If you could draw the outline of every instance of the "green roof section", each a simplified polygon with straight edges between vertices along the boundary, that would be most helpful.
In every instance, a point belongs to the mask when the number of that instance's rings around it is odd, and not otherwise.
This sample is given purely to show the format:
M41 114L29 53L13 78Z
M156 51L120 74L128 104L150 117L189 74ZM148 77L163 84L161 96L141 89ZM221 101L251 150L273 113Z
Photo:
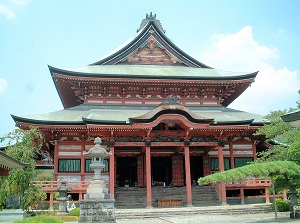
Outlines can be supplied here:
M136 107L132 106L102 105L80 105L75 107L48 113L34 115L16 116L12 115L12 116L16 123L20 122L32 124L66 125L85 125L85 119L90 122L94 121L96 123L126 124L130 125L130 118L141 116L156 108L154 107ZM252 124L261 126L264 120L262 116L254 114L223 107L189 107L187 108L197 115L213 119L216 125L227 124L234 124L241 123L246 121L253 120Z
M223 80L230 79L228 80L243 79L254 78L258 72L250 73L225 71L216 69L174 66L145 65L91 65L89 66L85 66L70 68L62 69L56 68L49 66L51 72L63 74L71 76L82 77L88 77L90 78L95 77L120 78L131 78L168 79L180 79L203 80Z
M294 126L299 127L300 125L300 109L296 109L298 110L293 111L281 116L281 117L284 122L288 122L292 124Z
M1 151L0 152L0 168L10 169L14 169L23 168L27 166L29 164L23 163L9 156Z

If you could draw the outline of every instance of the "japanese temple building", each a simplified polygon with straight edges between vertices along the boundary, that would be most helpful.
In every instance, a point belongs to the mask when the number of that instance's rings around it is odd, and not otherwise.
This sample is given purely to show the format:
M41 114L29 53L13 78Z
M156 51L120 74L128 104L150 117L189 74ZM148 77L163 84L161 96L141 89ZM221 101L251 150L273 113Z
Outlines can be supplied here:
M94 138L100 136L112 155L107 161L104 175L107 179L112 197L114 197L115 189L121 187L146 188L147 207L153 207L152 190L155 186L182 187L186 195L186 205L193 205L192 189L198 178L220 171L245 165L256 158L257 151L264 149L264 138L253 135L263 125L261 116L227 107L253 83L258 72L233 72L216 69L203 64L186 53L167 37L159 20L151 13L143 20L134 37L105 57L87 66L68 68L48 67L64 108L63 110L36 115L12 116L17 125L24 130L36 125L45 137L45 148L53 160L53 168L56 181L65 180L69 182L84 182L91 178L90 159L84 157L83 152L89 150L94 144ZM226 203L226 191L231 189L222 183L218 192L221 202ZM260 188L267 190L268 184ZM242 191L241 185L237 190Z

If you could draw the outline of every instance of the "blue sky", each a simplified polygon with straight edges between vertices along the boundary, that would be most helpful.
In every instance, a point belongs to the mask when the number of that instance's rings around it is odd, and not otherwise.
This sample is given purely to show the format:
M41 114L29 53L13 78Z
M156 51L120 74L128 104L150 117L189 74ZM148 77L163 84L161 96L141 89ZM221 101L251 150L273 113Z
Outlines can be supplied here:
M0 118L0 136L4 135L15 127L10 114L19 115L46 113L59 110L63 108L50 75L47 65L62 68L86 65L97 60L113 50L130 38L135 35L137 29L147 13L153 12L161 22L166 31L166 35L181 48L200 61L215 68L236 71L260 71L255 81L249 89L233 103L229 107L263 115L267 114L272 110L277 110L296 106L296 102L299 98L297 91L300 87L300 65L299 61L300 43L300 30L299 26L300 18L300 1L294 0L242 0L226 0L204 1L199 0L167 1L113 0L109 1L91 0L86 1L72 0L0 0L0 99L1 103Z

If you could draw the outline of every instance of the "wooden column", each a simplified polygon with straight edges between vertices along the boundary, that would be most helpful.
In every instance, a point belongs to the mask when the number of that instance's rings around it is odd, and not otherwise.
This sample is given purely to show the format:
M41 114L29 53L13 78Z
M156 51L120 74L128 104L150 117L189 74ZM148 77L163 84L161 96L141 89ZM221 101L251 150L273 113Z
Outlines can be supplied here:
M224 171L224 163L223 148L220 146L218 146L218 152L219 168L220 172ZM220 190L221 188L220 193L221 197L222 205L226 205L227 204L226 191L225 183L223 182L221 183L220 184Z
M187 206L193 206L192 203L192 192L191 181L190 164L190 157L189 146L185 146L184 148L185 160L185 168L186 184L187 200Z
M287 191L287 189L285 188L283 188L283 199L284 201L288 200Z
M53 205L54 199L53 192L50 192L49 196L50 194L49 201L49 210L52 211L53 211Z
M254 162L257 158L257 154L255 153L257 153L256 148L256 146L253 142L252 145L253 156Z
M232 141L230 141L228 142L229 146L230 158L230 168L233 169L235 168L234 160L233 145Z
M266 203L270 203L270 198L269 189L267 186L265 189Z
M245 204L244 190L243 188L240 188L240 194L241 200L241 204Z
M146 177L147 193L147 208L152 208L152 189L151 172L151 155L150 146L146 146Z
M112 154L109 158L109 186L111 197L111 199L114 199L114 193L115 177L115 164L114 166L115 161L114 146L110 146L110 151Z
M53 162L54 170L54 181L57 181L58 179L58 157L59 151L58 140L54 140L55 145L53 146L55 146L54 149L54 158Z
M81 181L85 181L85 173L84 175L85 171L85 156L82 155L81 157ZM83 153L85 150L85 143L83 140L81 143L81 154L83 154Z

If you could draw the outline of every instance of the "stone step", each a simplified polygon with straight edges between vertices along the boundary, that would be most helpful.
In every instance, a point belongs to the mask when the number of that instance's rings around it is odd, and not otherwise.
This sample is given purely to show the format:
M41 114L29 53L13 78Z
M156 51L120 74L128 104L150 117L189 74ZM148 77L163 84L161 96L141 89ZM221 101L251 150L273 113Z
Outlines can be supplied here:
M250 205L218 206L194 207L187 207L167 208L163 208L141 209L115 209L115 215L117 219L124 219L143 218L152 217L150 218L159 217L174 216L178 215L185 216L183 215L204 214L202 215L209 214L216 214L220 215L224 214L231 215L248 214L263 213L270 212L269 205L267 204L262 204L258 205Z
M115 208L145 208L147 203L147 192L146 188L116 188L115 193ZM193 186L192 191L193 205L198 207L210 205L222 205L214 188L210 186ZM184 205L185 207L187 203L186 192L186 187L162 187L158 186L152 188L153 207L157 207L157 203L158 199L165 198L179 198L183 199Z

